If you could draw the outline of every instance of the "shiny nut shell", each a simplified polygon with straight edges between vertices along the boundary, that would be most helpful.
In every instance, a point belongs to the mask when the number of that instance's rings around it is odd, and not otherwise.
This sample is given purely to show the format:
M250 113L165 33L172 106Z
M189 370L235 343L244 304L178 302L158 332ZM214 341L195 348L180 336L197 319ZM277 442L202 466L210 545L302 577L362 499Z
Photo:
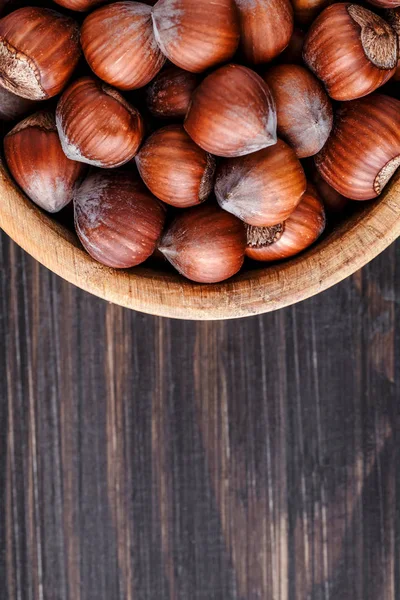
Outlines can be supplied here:
M99 167L108 168L120 166L132 159L135 155L143 138L144 128L142 119L138 111L124 100L122 96L114 89L90 77L85 77L76 81L64 92L57 106L56 117L57 127L64 151L69 158Z
M187 0L159 0L153 8L153 17L155 36L162 51L172 63L190 72L198 73L229 60L234 54L238 46L240 34L238 13L234 0L203 0L199 1Z
M192 95L199 82L197 75L174 66L169 66L161 71L150 84L147 89L147 105L149 110L153 116L161 118L185 118L189 107Z
M172 265L183 275L193 281L201 283L215 283L223 281L235 275L240 269L243 263L246 244L246 235L243 223L232 215L222 210L216 205L207 203L203 205L191 208L180 212L166 230L160 242L159 249Z
M182 208L196 205L206 200L212 190L215 167L215 159L195 144L180 125L171 125L158 130L147 139L136 157L136 163L140 174L144 182L154 195L168 204Z
M62 149L57 132L54 117L51 113L39 112L27 118L12 129L4 138L4 151L7 165L14 179L30 199L43 209L49 212L58 212L71 201L76 188L86 170L85 165L69 160L65 155Z
M333 188L345 197L356 200L369 200L379 195L400 164L400 101L390 97L378 94L374 94L365 98L342 104L336 116L333 130L327 144L315 158L315 163L320 174Z
M264 77L272 93L276 105L278 126L277 130L278 136L285 140L295 151L297 156L301 158L312 156L319 152L328 139L333 123L333 112L331 103L321 83L306 68L296 65L278 65L268 70Z
M324 207L313 185L309 184L298 206L284 223L268 228L259 228L247 226L247 240L246 255L254 260L267 262L285 259L297 255L316 241L324 231L326 221Z
M50 9L35 7L25 7L12 12L0 20L0 84L9 91L17 95L33 100L42 100L54 96L62 91L71 76L80 57L79 32L79 26L74 20Z
M80 241L91 256L101 263L114 268L130 268L143 262L152 255L162 232L165 219L165 208L143 185L134 174L124 171L104 171L91 173L80 187L74 199L75 226Z
M274 225L287 219L299 203L306 188L306 178L302 167L292 148L279 139L276 145L244 157L229 159L221 162L217 170L215 193L220 206L225 210L233 214L248 224L260 227Z
M151 7L139 2L124 1L115 3L99 8L88 16L83 23L81 33L81 42L83 51L88 64L96 75L108 84L123 90L130 90L142 87L151 81L160 70L165 62L165 58L158 47L154 36L151 15Z
M260 64L269 62L281 53L288 45L293 32L293 9L290 0L236 0L239 11L241 34L241 48L247 62L253 64Z
M276 143L276 112L274 100L268 87L259 75L245 67L231 64L220 68L207 77L194 92L184 126L187 132L197 144L205 150L217 156L228 157L240 156L251 153Z
M306 64L325 85L329 95L336 100L346 101L359 98L369 94L388 81L394 74L398 56L396 35L391 27L382 18L365 8L354 4L340 3L326 8L312 25L306 38L303 53Z
M54 0L57 4L67 9L77 12L87 12L107 2L107 0Z

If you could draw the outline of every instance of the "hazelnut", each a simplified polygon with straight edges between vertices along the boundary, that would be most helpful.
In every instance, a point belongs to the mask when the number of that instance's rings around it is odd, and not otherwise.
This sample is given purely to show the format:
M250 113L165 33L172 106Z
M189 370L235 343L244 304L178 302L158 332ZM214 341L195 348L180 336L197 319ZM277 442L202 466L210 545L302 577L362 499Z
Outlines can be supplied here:
M293 7L294 11L294 16L296 23L302 26L309 26L322 11L327 7L332 4L336 0L292 0Z
M300 162L296 156L294 150L279 138L276 145L246 156L222 161L217 170L215 193L220 206L225 210L233 214L248 224L260 227L274 225L287 219L299 203L306 189L306 178Z
M182 127L178 125L172 125L163 128L152 134L144 144L136 157L136 163L140 174L145 184L156 197L173 206L184 208L198 204L206 200L213 188L213 180L215 169L215 159L195 144Z
M81 35L82 48L86 59L93 72L102 80L111 85L123 90L130 90L142 87L151 81L160 70L166 59L159 49L154 36L151 15L151 7L140 2L124 1L114 3L97 9L86 18L82 26Z
M63 149L68 158L95 166L108 168L121 166L133 158L138 150L144 134L144 127L142 119L138 111L132 106L114 89L91 77L84 77L74 82L63 94L58 104L56 114L56 123Z
M276 143L276 109L272 95L266 83L254 71L242 66L230 64L220 68L204 79L192 96L192 101L184 125L187 132L200 147L214 155L226 157L242 156L266 147Z
M326 8L312 25L305 40L303 54L306 64L325 85L329 95L336 100L353 100L369 94L388 81L394 74L398 57L397 41L395 33L388 23L377 15L365 8L354 4L340 3Z
M58 212L71 201L77 185L82 179L86 169L85 165L69 160L63 152L57 132L54 116L48 112L39 112L25 119L11 130L4 138L4 149L7 165L14 179L30 199L43 209L51 213Z
M193 281L201 283L218 283L231 277L239 271L243 263L246 244L246 234L244 226L239 219L212 204L207 203L179 213L164 233L158 248L172 265L183 275Z
M159 0L155 5L152 11L155 36L162 51L169 60L176 65L190 72L199 73L218 64L228 61L234 54L238 46L240 34L238 13L234 0L203 0L199 1L187 0Z
M165 218L165 208L144 186L134 174L124 170L122 171L102 171L94 172L87 177L75 195L74 200L75 227L81 243L94 259L105 265L116 268L130 268L143 262L153 254L163 229Z
M245 58L250 64L259 64L269 62L281 53L288 45L293 32L293 9L290 0L236 0L239 12L241 35L241 48Z
M156 117L164 119L169 118L185 118L189 107L192 95L199 82L197 75L173 66L169 66L159 73L147 89L147 105L152 115Z
M333 112L331 103L321 83L304 67L297 65L278 65L270 69L264 77L272 93L276 105L278 126L277 130L278 136L285 140L295 151L299 158L309 157L319 152L328 139L333 123Z
M54 0L57 4L67 9L77 12L87 12L107 2L107 0Z
M306 191L297 207L285 222L269 227L260 227L246 226L247 239L246 256L254 260L266 262L280 260L297 255L316 241L324 231L326 221L324 207L313 185L308 184Z
M41 100L55 96L65 87L75 68L80 56L79 33L79 26L74 20L50 9L35 7L25 7L12 12L0 20L0 85L16 95L33 100Z
M374 94L361 99L342 104L337 112L332 132L327 143L315 159L316 166L321 176L338 192L348 198L355 200L367 200L377 197L400 165L400 101L380 94Z

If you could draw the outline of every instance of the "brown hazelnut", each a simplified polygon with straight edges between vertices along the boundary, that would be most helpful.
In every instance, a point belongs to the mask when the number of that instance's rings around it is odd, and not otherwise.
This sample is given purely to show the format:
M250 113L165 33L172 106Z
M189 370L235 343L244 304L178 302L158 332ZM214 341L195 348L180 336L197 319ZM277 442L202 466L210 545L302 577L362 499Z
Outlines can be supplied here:
M316 167L323 178L337 191L345 197L356 200L367 200L377 197L400 165L400 101L380 94L374 94L361 99L342 104L336 114L334 127L326 145L315 158Z
M327 7L332 4L336 0L292 0L293 5L295 22L302 26L309 26L322 11Z
M173 206L184 208L198 204L206 200L212 190L215 167L215 159L195 144L182 127L178 125L171 125L158 130L149 137L136 157L136 163L140 174L145 184L156 197Z
M87 12L107 2L107 0L54 0L57 4L67 9L77 12Z
M85 165L70 160L65 156L60 143L53 114L46 112L39 112L25 119L11 130L4 138L4 149L7 165L14 179L30 199L43 209L51 213L58 212L71 201L77 185L81 180L86 170Z
M222 161L217 170L215 193L220 206L225 210L233 214L248 224L260 227L274 225L287 219L299 203L306 189L306 178L300 162L296 156L294 150L279 138L276 145L246 156Z
M296 208L286 221L271 227L260 227L246 226L247 238L246 256L254 260L267 262L279 260L294 256L306 249L318 239L325 229L325 213L323 204L314 187L309 183L307 189L300 202Z
M307 65L325 85L329 95L336 100L352 100L369 94L385 83L393 76L397 64L398 54L396 34L387 22L377 15L365 8L354 4L340 3L326 8L319 16L311 27L305 41L303 55Z
M266 83L254 71L242 66L230 64L220 68L204 79L194 93L184 126L187 132L200 147L214 155L226 157L242 156L266 147L276 143L276 109L272 95Z
M57 127L64 152L70 159L105 168L117 167L126 163L134 157L139 147L143 137L144 129L143 121L138 111L132 106L114 89L91 77L84 77L74 82L64 93L57 106L56 117Z
M241 34L241 47L246 61L252 64L259 64L269 62L277 56L286 48L293 33L293 9L290 0L236 0L239 11Z
M152 115L156 117L164 119L169 118L183 118L186 116L190 103L192 95L199 82L197 75L173 66L169 66L159 73L147 89L147 105Z
M162 51L172 63L190 72L199 73L214 66L229 60L234 54L238 46L240 34L238 13L234 0L203 0L199 1L187 0L159 0L153 8L153 17L155 36Z
M79 33L79 26L74 20L50 9L35 7L24 7L9 14L0 20L0 84L9 91L19 96L33 100L42 100L56 95L64 88L75 68L80 56Z
M102 264L116 268L130 268L143 262L152 255L162 232L165 219L165 208L144 186L134 174L124 170L122 171L95 171L86 178L75 195L74 200L75 226L80 241L91 256Z
M140 2L124 1L114 3L100 8L87 16L82 26L81 35L82 48L86 59L93 72L102 80L111 85L123 90L131 90L142 87L151 81L160 70L165 62L165 58L158 47L154 36L150 7Z
M299 158L309 157L319 152L328 139L333 123L333 112L331 103L321 83L304 67L297 65L278 65L268 70L264 78L270 89L274 98L277 112L277 130L278 136L285 140L295 151Z
M246 233L243 223L232 215L222 210L216 205L207 203L179 213L164 233L158 248L173 266L183 275L193 281L201 283L218 283L231 277L239 271L243 263L246 244Z

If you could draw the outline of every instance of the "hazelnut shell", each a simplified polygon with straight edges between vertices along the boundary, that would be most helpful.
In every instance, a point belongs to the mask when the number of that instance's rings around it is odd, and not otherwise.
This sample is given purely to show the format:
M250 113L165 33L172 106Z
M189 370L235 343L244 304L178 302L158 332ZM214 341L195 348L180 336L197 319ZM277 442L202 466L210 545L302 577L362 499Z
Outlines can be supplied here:
M84 77L74 82L64 93L60 99L57 107L56 118L57 127L64 152L70 159L75 160L99 167L112 168L120 166L131 160L136 154L144 135L144 125L140 113L132 106L115 90L102 82L90 77Z
M160 48L167 58L176 65L190 72L199 73L227 61L234 55L239 43L240 32L238 11L234 0L203 0L199 1L187 0L159 0L155 5L152 11L155 35Z
M107 0L54 0L57 4L69 10L76 12L87 12L107 2Z
M315 159L316 166L321 176L337 191L345 197L356 200L368 200L377 197L400 165L400 101L380 94L374 94L361 99L342 104L336 114L334 127L327 143Z
M243 66L230 64L216 70L203 81L196 89L192 97L192 101L184 125L185 129L195 142L206 151L218 156L227 157L242 156L266 147L276 143L276 110L274 101L269 88L262 78L253 71Z
M50 9L37 7L23 7L9 14L0 20L0 84L9 91L19 96L33 100L42 100L55 96L64 88L72 74L81 54L79 42L79 26L74 20Z
M317 240L324 231L326 221L324 207L313 185L308 184L306 191L297 207L285 222L272 227L262 228L246 226L247 238L246 256L254 260L267 262L279 260L295 256L307 248Z
M333 123L333 112L331 102L322 85L315 76L302 66L296 65L278 65L268 70L264 78L272 93L276 105L278 126L277 130L278 136L286 141L295 150L297 157L302 158L312 156L319 152L328 139Z
M195 144L182 127L178 125L171 125L158 130L147 139L136 157L136 163L140 174L145 184L154 195L168 204L182 208L196 205L206 200L212 190L215 167L215 159Z
M326 8L313 23L304 42L303 56L306 64L325 85L329 95L336 100L345 101L359 98L369 94L387 82L394 74L398 56L397 41L395 33L386 21L366 8L354 4L340 3Z
M199 82L198 76L194 74L174 66L169 66L161 71L150 84L147 89L147 105L149 110L153 116L163 119L171 118L182 119L186 116L190 103L192 95Z
M218 202L223 209L233 214L248 224L259 227L263 227L277 224L287 219L299 203L306 189L306 179L303 168L294 151L283 140L278 140L276 145L259 151L244 157L234 158L222 161L217 170L215 192Z
M30 199L46 211L53 213L59 211L71 202L77 186L83 177L87 167L81 163L69 160L64 154L59 140L53 114L46 112L39 112L25 119L11 130L4 138L4 149L6 161L9 169L15 180Z
M238 6L241 32L241 49L246 61L251 64L260 64L269 62L278 56L288 45L293 32L293 9L290 0L235 0Z
M159 249L172 265L183 275L193 281L201 283L215 283L223 281L235 275L240 269L243 263L246 244L246 234L244 226L239 219L221 209L216 205L207 203L179 213L165 231L159 245Z
M100 171L91 173L84 181L74 198L75 227L80 241L91 256L102 264L116 268L130 268L143 262L153 254L163 229L165 218L165 208L144 186L134 173L123 171Z
M110 85L123 90L131 90L142 87L151 81L160 70L165 62L165 58L158 47L154 36L151 15L151 7L140 2L124 1L111 4L97 9L86 18L82 26L81 35L81 43L86 60L93 71L98 77Z

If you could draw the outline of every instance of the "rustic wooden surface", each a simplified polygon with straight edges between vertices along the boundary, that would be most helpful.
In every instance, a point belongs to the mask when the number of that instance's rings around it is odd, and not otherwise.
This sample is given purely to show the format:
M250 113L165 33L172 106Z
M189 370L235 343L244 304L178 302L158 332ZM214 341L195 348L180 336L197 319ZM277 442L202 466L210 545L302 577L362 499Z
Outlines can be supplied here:
M400 596L400 474L399 470L400 328L400 243L393 245L363 271L309 301L265 316L229 322L184 322L144 316L91 297L47 271L1 234L0 242L0 599L7 600L398 600Z

